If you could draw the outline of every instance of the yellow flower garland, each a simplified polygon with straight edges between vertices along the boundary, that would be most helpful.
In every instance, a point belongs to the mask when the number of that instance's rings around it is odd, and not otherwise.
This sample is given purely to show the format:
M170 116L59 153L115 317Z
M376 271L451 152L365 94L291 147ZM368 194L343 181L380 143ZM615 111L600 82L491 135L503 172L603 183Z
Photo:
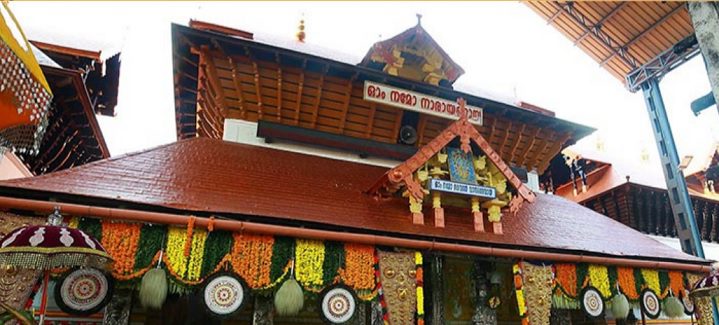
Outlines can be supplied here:
M207 231L202 229L196 229L192 237L191 251L187 268L187 280L198 280L200 277L204 254L205 242L207 238Z
M323 285L323 271L322 267L325 253L325 244L321 241L298 239L296 240L295 261L295 272L296 280L306 287L318 287Z
M171 269L171 273L175 274L179 277L184 278L186 274L188 257L184 255L185 242L187 238L185 228L175 227L169 227L166 250L167 259L168 263L167 267Z
M646 287L647 287L656 293L657 295L661 294L661 289L660 287L658 271L654 269L641 269L641 272L643 277L645 281Z
M80 218L78 217L71 217L68 223L68 227L70 228L77 229L79 225Z
M589 265L588 271L591 285L595 287L601 294L605 298L609 298L612 294L608 276L608 271L606 266L602 265Z

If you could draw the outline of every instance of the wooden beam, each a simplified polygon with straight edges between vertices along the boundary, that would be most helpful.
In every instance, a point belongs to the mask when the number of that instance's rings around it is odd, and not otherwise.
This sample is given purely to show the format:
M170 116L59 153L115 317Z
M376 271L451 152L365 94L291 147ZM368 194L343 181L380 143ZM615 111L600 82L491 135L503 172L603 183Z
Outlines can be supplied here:
M525 130L527 125L526 123L523 123L519 132L518 131L518 136L510 152L509 157L509 161L514 163L515 159L516 149L517 149L524 135Z
M299 124L299 120L301 109L301 105L303 94L303 89L305 76L305 72L307 63L307 59L304 59L302 65L299 76L299 80L297 90L296 103L294 120L294 124L297 125Z
M504 156L506 144L509 137L509 134L513 124L512 120L509 120L506 129L505 127L504 135L502 139L502 141L497 149L497 150L501 157L506 160L505 156Z
M238 72L237 68L237 64L231 56L228 56L227 58L231 68L231 73L233 81L234 86L237 93L239 109L240 113L240 118L243 119L246 117L246 110L244 106L244 99Z
M316 95L316 99L313 107L311 123L311 127L314 128L316 127L321 99L323 90L324 82L325 77L329 70L329 66L330 65L326 64L323 69L322 73L321 73L319 82Z
M554 145L549 148L549 156L554 156L554 152L558 152L561 147L572 137L572 133L567 133L558 140ZM543 151L537 155L537 164L538 166L540 161L544 160L544 163L540 165L540 169L539 172L543 172L547 167L550 161L551 157L548 158L546 157L543 158L542 155Z
M355 81L358 76L358 72L355 72L352 77L348 81L347 88L344 99L343 105L340 122L337 129L341 134L344 130L344 129L350 104L351 95L353 87Z
M214 62L214 59L208 48L206 46L202 46L204 60L200 60L206 64L200 64L202 70L204 75L208 77L209 83L214 93L214 98L213 99L220 110L220 118L224 118L227 112L226 101L224 90L221 85L219 78L216 73L217 69Z
M277 52L275 56L276 58L276 62L278 66L277 69L277 107L276 105L277 112L276 117L277 121L281 121L282 101L282 80L283 82L282 75L283 71L282 69L280 56Z
M626 2L621 2L616 6L605 16L601 18L598 22L594 23L592 29L601 29L603 23L610 19L619 12L623 8L630 2ZM574 43L575 46L582 41L591 34L591 30L586 30Z
M530 139L520 156L520 161L523 161L522 165L528 169L529 169L536 166L529 166L527 155L531 150L534 146L537 139L537 137L542 128L538 126L535 126L535 130L529 139Z
M367 138L371 137L376 109L376 103L371 101L370 106L370 111L368 117L368 125L366 131L366 136Z

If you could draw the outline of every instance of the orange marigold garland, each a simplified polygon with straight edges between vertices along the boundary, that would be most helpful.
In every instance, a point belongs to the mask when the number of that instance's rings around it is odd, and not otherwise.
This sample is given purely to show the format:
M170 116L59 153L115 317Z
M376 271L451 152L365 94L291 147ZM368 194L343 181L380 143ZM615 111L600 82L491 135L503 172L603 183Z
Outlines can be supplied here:
M274 239L272 236L253 235L233 233L234 242L231 254L231 264L235 272L239 274L251 288L256 289L268 287L272 285L270 277Z
M374 253L375 249L374 246L348 243L344 245L345 251L345 269L339 271L343 282L348 286L358 291L363 290L372 290L375 286Z
M634 269L630 267L625 267L617 266L617 280L620 288L622 292L626 295L628 299L633 300L639 299L639 294L637 291L635 282Z
M673 295L678 297L684 294L684 276L682 272L678 271L668 271L669 280L669 284L668 288L673 294Z
M189 219L186 231L186 239L184 249L184 255L185 257L189 257L191 248L193 234L194 230L194 226L196 219L197 218L193 216L189 218Z
M558 288L566 295L571 298L577 298L577 284L576 265L567 263L567 264L562 263L554 264L555 270L555 281Z
M141 225L137 223L102 222L102 236L101 243L114 260L112 273L115 275L125 275L133 273L135 261L135 257L138 247Z

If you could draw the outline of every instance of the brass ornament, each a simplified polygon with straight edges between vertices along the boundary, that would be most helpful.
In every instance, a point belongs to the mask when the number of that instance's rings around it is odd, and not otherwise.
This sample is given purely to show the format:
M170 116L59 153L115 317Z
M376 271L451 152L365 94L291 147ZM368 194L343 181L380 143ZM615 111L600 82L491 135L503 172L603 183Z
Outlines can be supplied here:
M522 266L524 281L524 292L527 309L527 316L530 324L549 324L550 318L552 286L552 280L553 276L551 267L545 266L536 266L526 262Z
M411 275L416 273L416 267L413 253L404 253L382 252L380 250L379 255L380 278L389 316L390 323L394 325L414 324L414 318L416 306L416 284L415 277Z

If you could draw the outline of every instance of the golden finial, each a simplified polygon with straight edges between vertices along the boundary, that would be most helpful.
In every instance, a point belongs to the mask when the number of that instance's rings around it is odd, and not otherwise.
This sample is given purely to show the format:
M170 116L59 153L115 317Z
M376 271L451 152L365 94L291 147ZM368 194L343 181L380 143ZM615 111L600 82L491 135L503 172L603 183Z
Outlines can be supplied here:
M304 21L305 23L304 18L302 18L298 27L298 31L296 35L298 41L304 43L305 38L306 34L304 30L305 28Z

